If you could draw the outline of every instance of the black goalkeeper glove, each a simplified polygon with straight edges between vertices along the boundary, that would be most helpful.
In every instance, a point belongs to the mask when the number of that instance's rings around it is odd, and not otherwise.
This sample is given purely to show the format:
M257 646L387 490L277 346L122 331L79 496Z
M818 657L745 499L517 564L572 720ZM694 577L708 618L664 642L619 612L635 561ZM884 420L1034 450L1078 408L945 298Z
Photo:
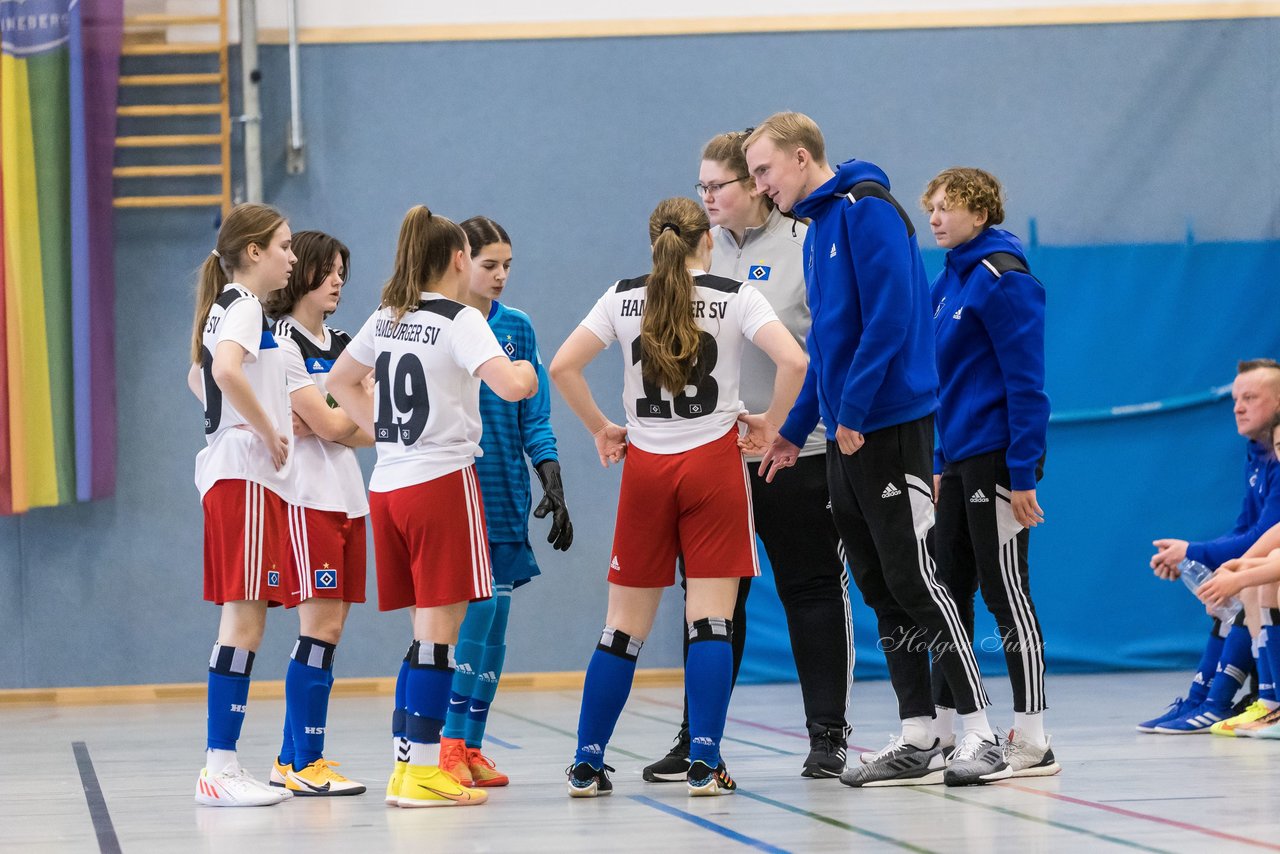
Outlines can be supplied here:
M557 460L549 459L538 464L535 468L544 490L544 497L532 514L540 520L551 513L552 522L547 541L557 550L568 550L573 541L573 529L565 501L560 466Z

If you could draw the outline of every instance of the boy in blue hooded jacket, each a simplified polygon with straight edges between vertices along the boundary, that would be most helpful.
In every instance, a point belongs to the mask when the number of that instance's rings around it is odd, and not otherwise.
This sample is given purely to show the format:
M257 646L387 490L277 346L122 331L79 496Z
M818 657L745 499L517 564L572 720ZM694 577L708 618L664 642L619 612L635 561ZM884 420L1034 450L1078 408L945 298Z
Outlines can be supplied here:
M1005 778L1011 773L986 717L987 699L970 641L952 596L938 578L925 540L935 521L931 479L938 382L928 286L912 222L890 193L887 175L873 164L851 159L833 171L827 163L822 132L810 118L798 113L778 113L766 120L743 143L751 177L780 210L812 219L804 244L806 288L813 321L807 340L810 362L803 390L760 467L767 480L796 461L800 447L821 416L828 435L827 472L833 516L862 598L876 613L890 677L898 699L902 730L882 751L866 754L840 778L847 786L860 787L924 784L972 785ZM935 732L930 670L931 653L951 687L965 735L952 754L951 732Z

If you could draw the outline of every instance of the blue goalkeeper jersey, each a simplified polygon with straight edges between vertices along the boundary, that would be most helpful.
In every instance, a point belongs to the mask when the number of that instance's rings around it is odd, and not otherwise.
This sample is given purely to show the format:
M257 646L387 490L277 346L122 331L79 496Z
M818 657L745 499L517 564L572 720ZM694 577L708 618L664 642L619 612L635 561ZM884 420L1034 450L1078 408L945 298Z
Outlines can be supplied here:
M531 509L531 479L526 457L535 465L547 460L559 460L550 421L550 382L540 357L532 324L527 314L494 301L487 320L500 346L511 360L529 360L537 370L539 389L535 397L518 402L504 401L482 383L479 404L483 430L481 440L482 455L477 458L476 465L481 487L489 542L525 542L528 538L528 520Z

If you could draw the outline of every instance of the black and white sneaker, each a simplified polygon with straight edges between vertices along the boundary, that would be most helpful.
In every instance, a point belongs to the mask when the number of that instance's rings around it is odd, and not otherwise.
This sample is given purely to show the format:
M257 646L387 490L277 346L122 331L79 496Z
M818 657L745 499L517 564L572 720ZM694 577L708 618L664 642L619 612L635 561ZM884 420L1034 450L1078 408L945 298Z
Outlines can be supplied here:
M970 733L962 738L945 771L944 782L948 787L977 785L1009 778L1013 772L1007 761L1004 747L999 741L998 737L993 740L987 740L975 733Z
M591 798L611 795L613 787L607 773L615 771L611 766L605 765L598 769L587 762L579 762L566 769L568 777L568 793L570 797L579 798Z
M844 771L846 763L846 752L847 746L845 737L839 731L823 728L816 731L811 730L810 739L810 751L802 769L801 776L808 778L838 778Z
M642 779L647 782L682 782L686 780L690 767L689 753L690 749L690 736L687 728L682 727L676 738L675 743L667 755L663 758L645 767L642 772Z
M732 794L737 788L736 784L728 774L726 764L722 761L714 768L699 760L691 763L689 769L687 777L689 795L693 797L714 796Z
M870 757L870 761L849 768L840 777L842 783L852 787L879 787L913 785L934 785L942 782L946 766L944 755L937 738L926 748L917 747L908 743L900 736L895 736L885 748Z

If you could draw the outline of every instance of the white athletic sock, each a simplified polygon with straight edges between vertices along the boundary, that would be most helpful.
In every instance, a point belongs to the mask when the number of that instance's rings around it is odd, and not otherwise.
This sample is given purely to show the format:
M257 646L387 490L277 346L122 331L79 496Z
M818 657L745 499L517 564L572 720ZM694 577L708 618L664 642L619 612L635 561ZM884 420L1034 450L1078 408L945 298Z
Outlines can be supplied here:
M408 762L412 765L427 766L439 766L440 746L438 742L429 744L410 741Z
M944 746L950 743L954 743L955 737L955 727L956 709L950 708L935 706L934 733Z
M1025 740L1037 745L1044 745L1046 741L1043 713L1022 713L1014 711L1014 728Z
M963 733L966 737L972 733L980 735L983 740L994 742L995 737L987 717L985 707L972 713L959 715Z
M409 742L406 737L398 736L393 736L392 740L393 750L393 761L400 762L407 762L409 757Z
M906 743L919 748L927 748L934 743L935 737L933 733L933 721L931 717L919 716L902 720L902 738Z
M235 750L209 749L206 752L206 767L210 776L238 766L237 752Z

